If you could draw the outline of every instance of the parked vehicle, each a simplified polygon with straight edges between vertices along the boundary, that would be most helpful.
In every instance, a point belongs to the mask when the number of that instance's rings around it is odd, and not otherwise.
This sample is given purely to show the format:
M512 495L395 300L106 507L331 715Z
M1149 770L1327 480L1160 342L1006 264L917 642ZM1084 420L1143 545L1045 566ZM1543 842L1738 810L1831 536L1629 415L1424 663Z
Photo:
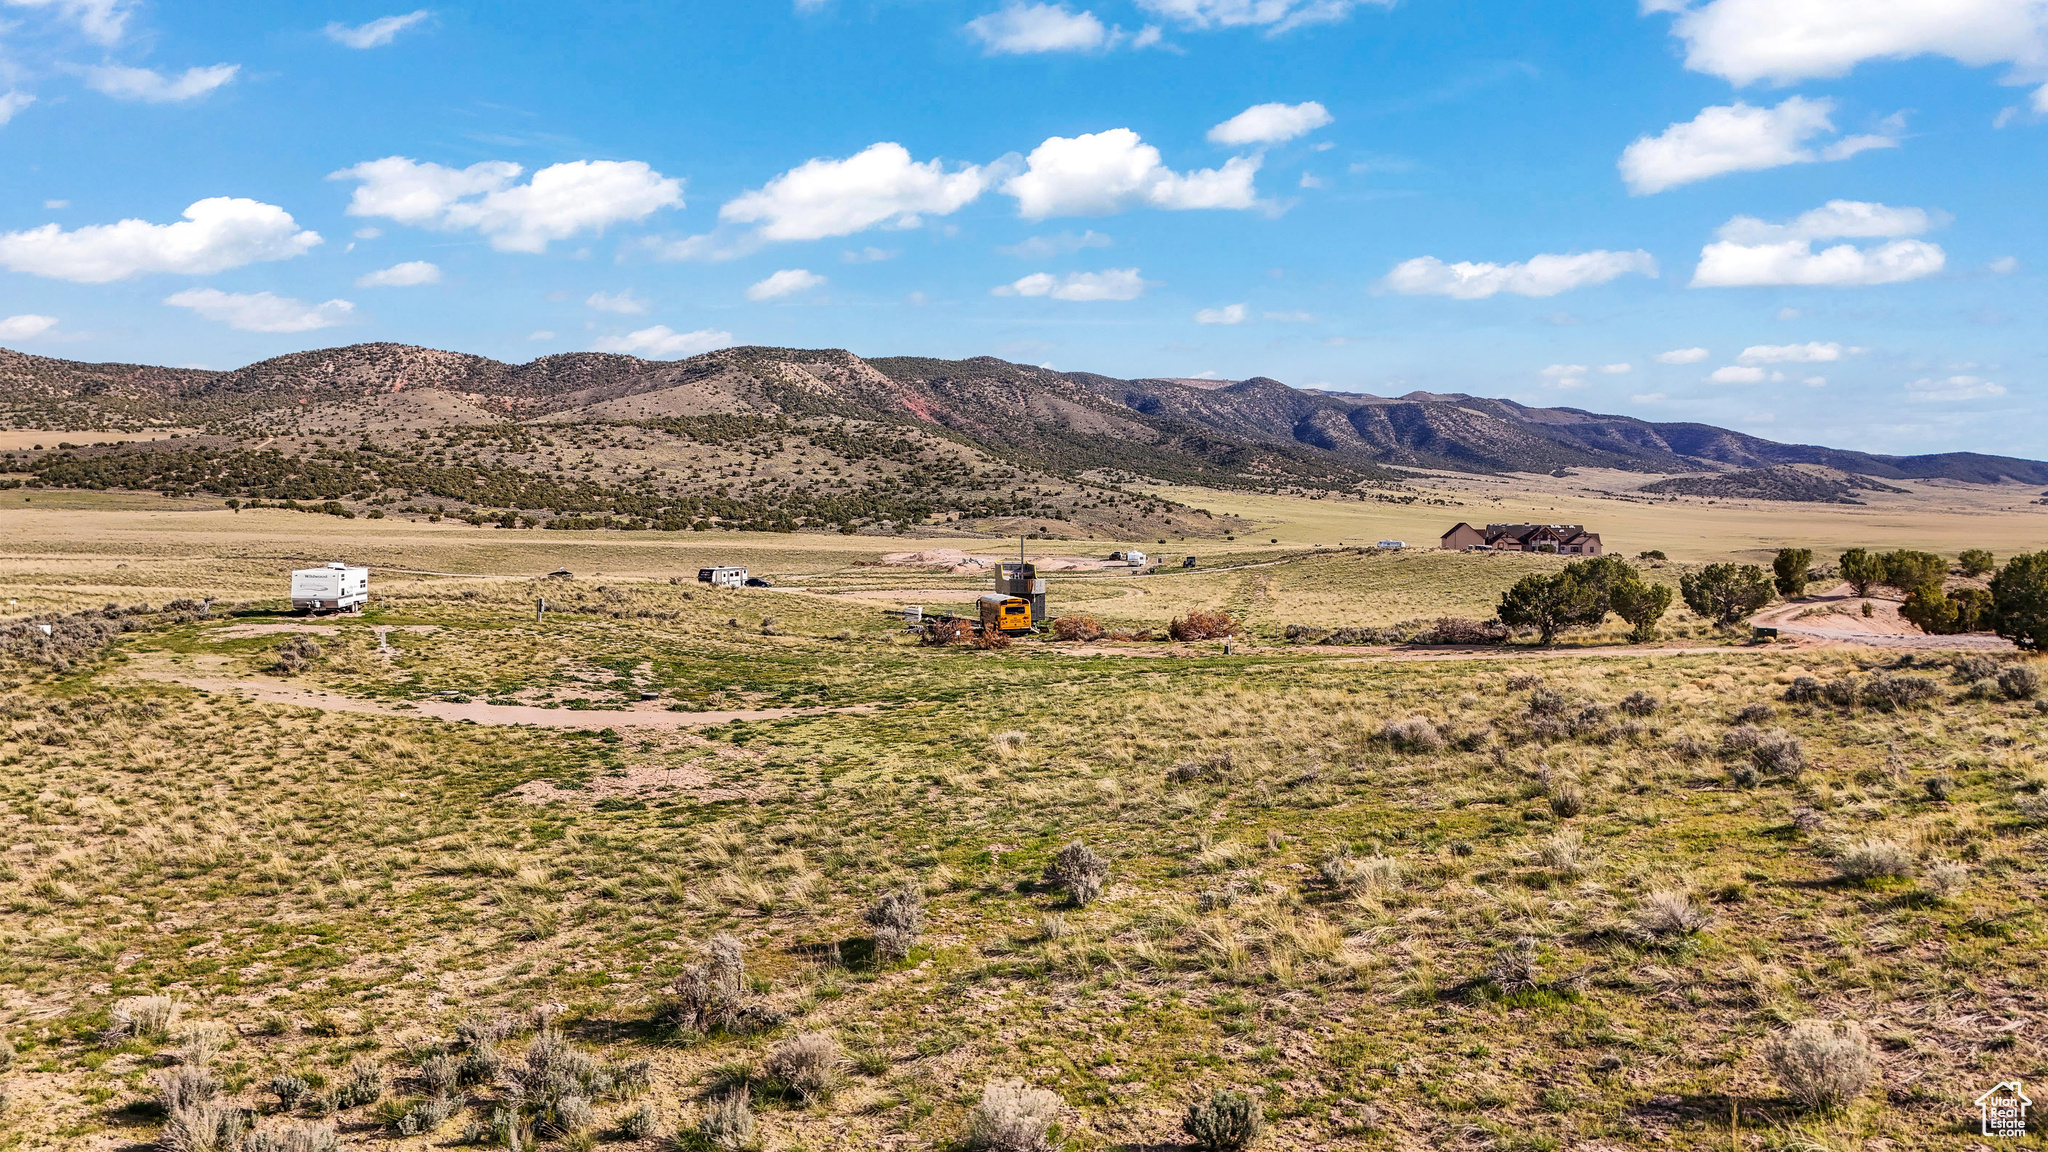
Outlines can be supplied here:
M321 612L360 611L369 601L369 569L360 567L352 567L340 562L333 562L323 567L292 571L290 589L292 610L309 614Z
M722 588L740 588L749 583L748 570L742 567L721 566L700 569L698 576L699 582Z
M1007 596L997 593L985 593L977 600L983 632L998 631L1011 635L1028 634L1033 631L1032 606L1030 601L1021 597Z

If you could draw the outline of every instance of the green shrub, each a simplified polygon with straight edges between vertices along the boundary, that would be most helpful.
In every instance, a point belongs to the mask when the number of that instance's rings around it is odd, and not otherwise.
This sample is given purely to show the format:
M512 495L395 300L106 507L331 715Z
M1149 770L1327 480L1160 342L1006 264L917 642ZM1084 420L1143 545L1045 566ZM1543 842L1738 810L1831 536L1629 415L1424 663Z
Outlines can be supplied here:
M1883 574L1878 582L1904 593L1931 585L1940 586L1948 575L1949 565L1945 559L1932 553L1910 550L1900 550L1882 555L1879 559Z
M2040 692L2041 680L2040 673L2032 667L2020 663L2002 669L1997 678L1998 687L2007 698L2016 701L2034 698Z
M1218 1089L1208 1100L1190 1106L1181 1127L1206 1152L1237 1152L1250 1146L1264 1130L1264 1118L1256 1102L1247 1093Z
M1990 582L1991 605L1989 614L1992 629L2025 651L2039 651L2048 646L2048 552L2013 557Z
M1858 597L1867 597L1872 587L1884 581L1885 567L1881 558L1862 548L1853 548L1844 552L1838 561L1838 571L1841 577L1851 585Z
M1791 598L1803 595L1808 583L1813 554L1810 549L1796 548L1784 548L1779 550L1773 562L1774 584L1777 591L1782 597Z
M1995 558L1991 552L1981 549L1969 549L1960 553L1958 560L1958 567L1965 576L1978 577L1995 570Z
M1760 567L1752 565L1715 564L1681 577L1681 592L1688 606L1698 615L1720 625L1732 624L1754 613L1770 603L1775 594L1773 584Z

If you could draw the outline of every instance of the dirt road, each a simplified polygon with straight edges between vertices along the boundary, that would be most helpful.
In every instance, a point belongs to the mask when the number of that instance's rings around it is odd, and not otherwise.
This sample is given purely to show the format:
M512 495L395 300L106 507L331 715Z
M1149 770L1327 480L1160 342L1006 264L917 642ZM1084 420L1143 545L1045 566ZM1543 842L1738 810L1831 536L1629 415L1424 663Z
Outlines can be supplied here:
M1754 625L1779 629L1780 633L1827 644L1848 644L1899 650L2005 652L2017 651L2012 643L1988 632L1946 636L1925 634L1899 614L1900 602L1874 597L1857 597L1852 587L1844 582L1827 592L1766 609L1751 620Z

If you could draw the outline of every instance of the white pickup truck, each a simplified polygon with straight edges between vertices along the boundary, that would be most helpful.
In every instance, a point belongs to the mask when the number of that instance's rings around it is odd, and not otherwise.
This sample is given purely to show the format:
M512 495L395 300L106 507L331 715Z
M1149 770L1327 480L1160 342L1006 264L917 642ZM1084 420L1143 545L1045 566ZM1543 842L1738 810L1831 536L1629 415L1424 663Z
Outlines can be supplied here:
M291 580L292 610L309 613L344 611L360 611L368 602L369 569L335 562L320 568L294 570Z

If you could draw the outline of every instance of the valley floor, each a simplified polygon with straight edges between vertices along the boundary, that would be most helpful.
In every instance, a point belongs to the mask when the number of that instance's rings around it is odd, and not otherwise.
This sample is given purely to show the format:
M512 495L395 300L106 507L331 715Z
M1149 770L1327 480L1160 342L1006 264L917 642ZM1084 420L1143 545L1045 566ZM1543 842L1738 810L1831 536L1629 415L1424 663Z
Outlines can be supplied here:
M261 1129L332 1124L345 1147L421 1150L490 1137L515 1073L559 1042L594 1058L577 1084L593 1115L542 1146L666 1149L725 1094L747 1090L767 1149L954 1149L991 1078L1054 1091L1064 1148L1179 1148L1181 1113L1219 1087L1252 1095L1273 1148L1707 1149L1751 1148L1940 1149L1972 1139L1979 1093L2043 1063L2048 718L2011 654L1736 643L1675 612L1664 648L1627 648L1613 631L1506 658L1284 644L1286 624L1366 626L1441 614L1484 616L1505 585L1554 559L1342 552L1288 529L1204 549L1194 572L1056 577L1055 608L1142 630L1194 608L1224 608L1253 623L1253 644L1018 644L999 652L920 647L893 613L905 600L974 589L978 576L853 564L920 544L841 536L698 539L385 526L134 505L0 515L0 591L18 613L218 595L215 614L120 616L139 626L57 667L16 661L0 700L0 1074L0 1148L113 1150L159 1139L154 1078L177 1063L206 1068ZM1806 1020L1853 1021L1870 1040L1871 1080L1832 1113L1799 1108L1765 1059L1771 1038ZM386 566L492 578L381 577L371 612L312 621L277 616L278 570L336 553ZM744 949L736 1026L704 1034L677 1027L678 983L724 933ZM901 959L878 954L870 908L907 888L923 903L923 927ZM1049 861L1077 841L1107 862L1102 897L1079 907L1046 878ZM708 590L693 569L732 556L777 580L775 591ZM794 1038L818 1034L827 1074L800 1087L786 1075ZM175 998L176 1020L117 1028L149 995ZM288 642L306 667L277 670ZM288 1109L274 1084L306 1086Z

